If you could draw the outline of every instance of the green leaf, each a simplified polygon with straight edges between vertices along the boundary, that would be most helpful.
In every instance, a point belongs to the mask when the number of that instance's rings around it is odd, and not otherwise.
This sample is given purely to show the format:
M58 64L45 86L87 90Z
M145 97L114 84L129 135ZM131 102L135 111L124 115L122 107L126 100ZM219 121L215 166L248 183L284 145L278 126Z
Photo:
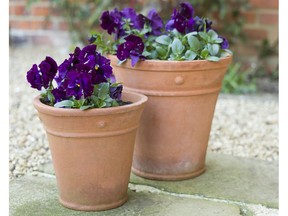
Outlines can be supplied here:
M64 100L59 102L55 104L54 103L54 107L59 108L64 108L62 107L71 108L74 104L74 102L70 100Z
M192 50L197 51L200 49L201 49L201 45L197 37L193 36L194 35L189 35L187 39L188 41L188 43Z
M218 35L214 30L210 29L207 34L208 34L209 38L213 41L217 39L218 37Z
M105 99L109 93L110 88L109 83L100 83L99 86L99 91L98 96L101 100L105 100Z
M201 54L200 54L203 59L206 59L209 54L209 51L206 49L205 49L201 51Z
M209 36L207 33L203 32L200 32L198 33L200 37L206 41L208 40Z
M218 53L220 49L220 46L217 44L208 44L208 49L209 53L213 56L216 56Z
M233 52L231 50L227 49L224 50L224 51L231 55L233 55Z
M80 109L81 110L86 110L90 108L93 108L95 106L91 105L83 105L85 106L81 106Z
M182 32L181 34L175 27L171 32L173 36L174 35L175 37L179 37L178 38L182 36Z
M165 45L167 45L167 46L171 44L172 41L170 37L166 35L162 35L158 37L157 37L155 41L158 43Z
M122 85L122 83L118 82L120 83L112 83L111 82L110 87L119 87L117 86Z
M147 34L147 33L152 31L151 27L149 26L146 25L148 24L145 24L143 29L140 31L140 35L144 35Z
M194 60L196 57L198 55L194 52L190 50L187 50L185 54L185 59L188 60Z
M74 101L74 105L73 106L77 108L79 108L84 104L85 100L84 98L79 99L81 100L76 100Z
M146 57L150 55L151 55L151 53L145 50L146 51L143 51L142 55Z
M190 36L194 36L198 34L195 30L194 32L191 32L185 35L186 36L183 36L188 38Z
M111 105L112 107L119 106L119 103L115 100L113 100Z
M156 50L160 57L165 57L167 53L167 49L164 48L160 46L158 46L157 45Z
M124 59L124 60L121 61L121 60L118 61L118 65L120 65L126 61L128 59Z
M213 41L215 43L219 43L219 44L223 42L223 39L222 38L218 38Z
M48 100L52 103L50 104L54 104L55 100L55 98L53 94L52 95L52 91L48 90L50 91L47 91L47 96Z
M210 56L205 59L209 61L217 62L221 59L220 58L215 56Z
M100 103L98 105L99 109L100 108L106 107L106 102L104 101L100 101Z
M171 44L173 54L178 55L178 56L182 54L182 53L185 48L182 43L178 38L176 38L172 41L174 42Z

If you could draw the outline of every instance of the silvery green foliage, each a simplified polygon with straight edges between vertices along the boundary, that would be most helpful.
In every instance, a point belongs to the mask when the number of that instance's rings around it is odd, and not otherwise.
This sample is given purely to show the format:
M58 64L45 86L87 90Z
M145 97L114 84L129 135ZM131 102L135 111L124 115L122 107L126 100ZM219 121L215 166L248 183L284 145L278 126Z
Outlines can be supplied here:
M185 60L200 60L219 61L221 57L224 57L232 53L231 51L223 47L223 40L215 31L211 29L207 32L206 31L200 32L191 32L185 35L181 34L175 29L166 35L162 35L156 38L153 47L155 47L156 55L153 52L154 58L162 60L174 60L178 61ZM149 58L152 53L146 52L146 57Z

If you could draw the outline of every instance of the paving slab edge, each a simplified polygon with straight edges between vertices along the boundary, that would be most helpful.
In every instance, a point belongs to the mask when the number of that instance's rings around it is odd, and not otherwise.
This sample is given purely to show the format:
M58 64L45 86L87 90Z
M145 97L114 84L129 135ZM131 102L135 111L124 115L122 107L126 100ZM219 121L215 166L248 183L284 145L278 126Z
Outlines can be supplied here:
M166 195L171 196L187 198L203 200L207 200L207 201L223 203L231 205L235 205L239 207L241 216L255 216L255 210L260 209L260 208L265 210L264 211L274 210L278 210L278 208L270 207L259 204L254 204L237 201L217 198L212 198L201 195L194 194L194 195L189 194L185 194L170 192L163 189L160 189L156 187L148 185L135 183L130 181L128 187L131 190L135 192L146 192ZM42 172L40 172L34 171L31 175L36 177L38 177L36 176L56 179L55 175Z
M204 194L187 194L175 193L170 191L165 188L161 188L161 190L159 187L148 184L140 184L136 182L134 182L130 180L129 183L136 185L141 185L154 188L159 190L160 191L168 193L171 195L174 194L184 196L189 196L193 197L194 196L202 199L213 200L221 200L225 201L227 199L219 198L215 198L203 195ZM258 204L250 202L252 203L250 203L238 201L231 199L229 199L229 202L237 203L241 204L241 203L249 205L260 205L268 209L279 209L279 208L271 203L264 203ZM227 200L228 202L228 199Z
M271 208L264 206L260 204L251 204L237 201L221 199L205 197L206 196L201 195L181 194L170 192L163 190L157 188L152 186L139 184L132 183L130 182L128 186L130 190L132 190L136 192L145 192L155 193L173 196L178 197L189 198L194 199L205 200L213 202L226 203L224 204L236 205L238 206L240 210L240 214L243 216L251 216L256 215L253 213L255 209L260 208L264 209L265 210L279 210L276 208Z

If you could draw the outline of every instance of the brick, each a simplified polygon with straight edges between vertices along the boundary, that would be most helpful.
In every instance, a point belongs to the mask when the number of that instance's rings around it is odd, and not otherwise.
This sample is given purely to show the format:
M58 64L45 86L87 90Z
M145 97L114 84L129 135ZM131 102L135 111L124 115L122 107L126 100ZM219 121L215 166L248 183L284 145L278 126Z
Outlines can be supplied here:
M265 8L269 9L273 8L275 9L279 7L279 4L278 0L250 0L250 4L254 7L259 8Z
M10 20L9 24L10 28L26 30L35 30L46 29L50 29L51 27L51 23L43 20Z
M62 20L59 24L60 31L61 30L68 30L68 26L67 22L63 21Z
M255 23L256 21L256 13L254 12L243 12L243 16L244 16L246 24L247 23Z
M261 24L269 24L273 25L278 24L278 14L266 13L264 14L260 14L259 16L259 20Z
M248 38L251 39L258 40L262 40L266 38L267 38L268 33L267 32L265 29L247 28L248 27L244 28L245 33L246 33Z
M25 6L23 5L9 5L9 15L17 15L17 16L25 14Z
M32 8L31 15L40 16L47 16L49 15L51 11L49 6L33 6Z

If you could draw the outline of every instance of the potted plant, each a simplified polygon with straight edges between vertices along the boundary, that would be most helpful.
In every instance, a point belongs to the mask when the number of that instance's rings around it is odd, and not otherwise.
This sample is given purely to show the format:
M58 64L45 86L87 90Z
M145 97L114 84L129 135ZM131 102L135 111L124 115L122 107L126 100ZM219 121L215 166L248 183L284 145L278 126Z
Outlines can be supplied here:
M182 3L173 12L170 19L165 25L155 9L150 10L147 16L136 13L132 8L126 8L122 10L104 11L101 17L101 27L115 37L107 43L105 34L94 33L89 41L98 45L102 52L108 54L116 76L123 84L127 90L145 94L149 99L142 116L136 140L132 169L135 174L147 178L161 180L180 180L197 176L205 171L205 158L214 111L224 75L232 59L232 54L227 39L217 33L212 27L212 21L194 15L194 8L188 3Z
M89 211L104 210L121 206L127 199L127 192L136 133L147 96L127 91L122 91L122 84L116 83L109 60L96 51L96 45L89 45L81 49L77 46L74 52L58 66L54 59L48 56L38 65L34 64L27 74L27 79L31 87L42 91L41 95L34 99L34 105L38 112L40 119L43 123L47 134L58 186L60 203L66 207L77 210Z

